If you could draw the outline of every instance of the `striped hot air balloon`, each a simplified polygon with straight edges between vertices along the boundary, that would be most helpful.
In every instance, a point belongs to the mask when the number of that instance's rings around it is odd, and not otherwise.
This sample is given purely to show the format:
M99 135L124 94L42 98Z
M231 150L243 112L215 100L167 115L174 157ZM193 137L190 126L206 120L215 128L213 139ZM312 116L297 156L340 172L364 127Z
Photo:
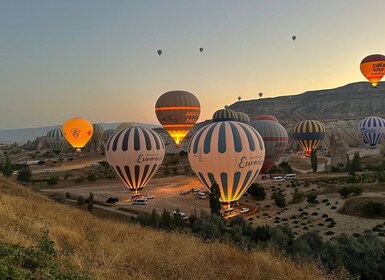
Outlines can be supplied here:
M261 169L261 173L265 173L281 158L285 151L288 143L288 135L286 129L277 121L272 121L272 119L276 119L275 117L272 116L264 118L257 118L257 120L250 123L250 125L258 131L262 138L264 142L265 146L265 157L263 165Z
M197 98L190 92L178 90L179 91L169 91L160 96L157 101L155 107L156 116L161 124L170 135L178 146L179 146L182 141L192 127L194 126L198 119L200 114L200 104Z
M367 117L360 121L358 128L366 143L368 143L370 146L375 147L380 141L383 137L385 133L385 120L382 118L374 116L369 116L371 117Z
M250 123L250 118L246 113L240 112L236 112L237 116L237 121L248 124Z
M275 122L278 122L278 119L275 117L271 115L260 115L256 117L256 120L267 120Z
M63 150L67 144L67 142L62 131L62 129L58 128L56 128L49 131L46 136L48 145L52 148L54 152L59 152Z
M132 192L136 194L143 189L159 168L163 160L165 152L165 147L162 138L155 132L149 129L137 126L118 131L109 139L106 148L106 159L116 174Z
M218 110L213 114L212 119L213 122L226 121L236 121L238 116L237 115L235 111L228 109L221 109L219 110Z
M323 124L318 121L314 120L306 120L298 123L295 125L293 133L293 138L297 141L300 146L305 152L308 157L311 153L317 147L324 137L325 133L325 128Z
M257 176L263 163L265 152L263 140L257 131L249 125L234 121L223 121L207 125L195 132L189 143L188 152L188 156L191 167L204 186L209 190L215 182L219 185L221 193L221 203L227 205L240 199Z

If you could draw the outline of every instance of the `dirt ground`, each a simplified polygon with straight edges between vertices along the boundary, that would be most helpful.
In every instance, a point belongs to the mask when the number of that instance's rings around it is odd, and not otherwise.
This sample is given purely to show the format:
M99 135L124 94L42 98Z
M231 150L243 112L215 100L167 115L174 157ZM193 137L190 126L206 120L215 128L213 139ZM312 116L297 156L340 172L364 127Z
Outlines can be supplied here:
M271 226L287 224L297 235L312 230L318 230L326 239L342 232L351 233L362 233L368 229L372 229L375 225L384 224L385 219L370 219L342 214L337 211L345 202L336 191L336 187L330 187L313 183L306 187L302 184L297 188L305 193L314 192L320 192L317 198L318 204L312 205L305 201L297 204L290 204L282 209L276 206L271 199L272 191L280 189L285 195L286 202L291 202L294 190L289 181L277 183L272 180L262 180L260 174L256 181L266 188L267 198L263 201L257 201L248 194L241 198L239 208L248 207L251 211L243 216L254 226L267 224ZM197 198L194 192L181 195L193 188L198 188L202 191L206 191L195 176L176 175L163 178L153 178L142 191L142 195L153 195L155 199L149 199L147 205L132 205L130 192L119 179L100 179L95 182L89 182L77 184L62 180L57 187L49 188L42 187L42 191L49 192L68 192L74 195L82 195L87 198L91 191L97 201L104 202L110 197L117 197L120 201L112 206L113 209L124 209L130 212L150 212L155 209L160 213L165 209L171 212L177 209L189 216L195 212L199 214L201 208L209 212L209 200ZM298 181L315 181L322 178L346 176L346 173L327 173L319 172L315 173L309 172L310 164L309 159L298 155L292 155L289 161L290 165L296 170ZM95 155L84 158L78 157L70 162L66 161L49 168L55 168L55 172L62 174L68 171L81 173L87 170L98 167L89 167L91 163L105 159L101 156ZM372 196L385 197L385 186L377 186L364 191L363 196ZM33 170L36 175L40 174L51 175L45 173L46 167L35 167ZM379 157L379 151L362 149L363 154L367 153L371 156ZM325 165L331 159L321 158L320 166ZM329 187L332 193L328 191Z

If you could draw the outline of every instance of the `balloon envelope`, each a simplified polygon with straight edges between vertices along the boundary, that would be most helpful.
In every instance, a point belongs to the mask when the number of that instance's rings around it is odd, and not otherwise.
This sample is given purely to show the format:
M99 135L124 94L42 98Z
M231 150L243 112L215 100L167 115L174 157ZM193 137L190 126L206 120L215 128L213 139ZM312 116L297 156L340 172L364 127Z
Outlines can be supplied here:
M360 65L360 69L362 73L368 80L372 85L374 87L376 87L380 80L381 80L385 73L385 56L380 54L374 54L366 57L361 61Z
M364 141L373 147L377 145L383 137L385 133L385 120L382 118L374 116L369 116L371 117L367 117L360 121L359 126L359 130L364 139Z
M292 40L295 41L296 40L296 36L292 36Z
M275 117L271 115L260 115L256 117L256 120L269 120L274 122L278 122L278 119Z
M263 93L261 92L258 94L260 98L263 96Z
M239 200L257 176L263 163L265 152L263 140L257 131L249 125L234 121L224 121L210 124L202 128L195 132L189 143L188 152L188 156L191 167L204 186L209 190L215 182L219 185L221 193L221 202L228 205L232 202Z
M246 113L240 112L236 112L237 116L237 119L236 120L243 123L248 123L246 124L250 123L250 119L248 115Z
M162 54L162 50L158 50L157 52L159 56Z
M213 122L226 121L236 121L238 117L236 112L230 109L220 109L215 112L212 117Z
M298 143L305 152L308 157L311 153L317 147L324 137L325 132L325 128L323 124L315 120L306 120L298 123L295 125L293 133L293 137Z
M202 47L198 50L202 53L204 49Z
M67 142L65 138L61 128L56 128L49 131L46 136L48 145L54 150L52 151L58 152L62 151L65 146L66 146Z
M106 146L106 158L111 167L117 175L131 191L136 193L140 190L143 189L159 168L163 160L165 152L165 147L162 139L155 131L141 127L131 127L119 131L110 137Z
M169 91L160 96L157 101L155 107L156 116L161 124L171 136L177 145L179 145L192 127L194 126L198 119L200 114L200 104L197 98L190 92L178 90L179 91Z
M123 129L128 128L135 126L134 123L128 122L124 122L120 123L115 129L115 132L117 132Z
M261 173L266 173L283 155L287 147L288 141L288 135L286 130L281 124L276 121L268 120L258 120L251 122L251 126L256 129L261 136L264 142L265 148L265 157L263 165L261 169Z
M93 134L93 126L88 120L81 118L73 118L66 121L63 126L63 131L64 135L67 140L75 149L79 150L84 147L91 138Z

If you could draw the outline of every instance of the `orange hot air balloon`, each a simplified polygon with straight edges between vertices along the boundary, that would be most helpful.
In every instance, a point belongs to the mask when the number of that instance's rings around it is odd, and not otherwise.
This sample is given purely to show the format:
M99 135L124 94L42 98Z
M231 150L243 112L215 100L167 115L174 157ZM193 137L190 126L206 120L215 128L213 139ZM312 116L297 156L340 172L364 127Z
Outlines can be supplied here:
M366 57L361 61L360 65L360 69L362 73L368 80L372 85L374 87L376 87L379 82L385 74L385 56L380 54L374 54Z
M155 107L156 116L161 124L168 132L178 146L179 146L182 141L192 127L194 126L198 119L200 114L200 104L197 98L190 92L179 90L167 92L160 96L157 101Z
M63 130L64 136L71 145L78 151L80 151L80 149L84 147L91 138L93 134L93 126L90 122L85 119L81 118L73 118L66 121L63 126Z

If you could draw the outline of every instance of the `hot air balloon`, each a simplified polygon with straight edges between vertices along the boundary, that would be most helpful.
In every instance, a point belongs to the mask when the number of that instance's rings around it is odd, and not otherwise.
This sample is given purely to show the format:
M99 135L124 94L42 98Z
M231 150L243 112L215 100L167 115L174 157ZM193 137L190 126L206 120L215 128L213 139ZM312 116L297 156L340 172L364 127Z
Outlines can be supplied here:
M295 41L296 40L296 36L292 36L292 40Z
M198 49L200 50L199 51L202 53L204 49L202 47Z
M239 102L241 99L240 95L237 99L238 99Z
M80 151L80 149L84 147L91 138L93 134L93 127L91 123L85 119L81 118L73 118L68 120L64 123L63 128L64 135L68 142L78 151Z
M365 118L361 120L358 127L360 132L363 137L364 141L370 145L371 147L375 147L380 141L383 137L385 133L385 120L382 118L374 116L370 116Z
M237 116L237 119L236 120L243 123L248 123L246 124L250 123L250 119L248 115L246 113L240 112L236 112Z
M360 69L362 73L368 80L372 85L374 87L376 87L380 80L381 80L385 73L385 56L380 54L374 54L366 57L361 61L360 65Z
M109 164L116 174L131 191L137 195L139 191L143 189L159 168L163 160L165 152L165 147L162 138L155 132L149 129L135 126L136 127L127 128L114 133L108 141L106 148L106 158Z
M278 119L275 117L271 115L260 115L256 117L256 120L269 120L274 122L278 122Z
M237 121L237 119L238 117L236 112L232 110L228 109L220 109L215 112L212 117L213 122L224 121Z
M263 93L261 92L258 94L260 98L263 96Z
M263 165L261 169L261 173L265 173L281 158L285 151L288 143L288 135L286 129L278 122L274 116L269 116L272 118L269 118L265 115L255 121L251 122L251 126L256 129L261 136L264 142L265 148L265 157Z
M135 126L135 124L131 122L124 122L120 123L115 129L115 132L117 132L123 129L128 128Z
M295 125L293 133L293 137L298 143L305 152L308 157L311 153L317 147L324 137L325 133L325 128L323 124L315 120L306 120L298 123Z
M230 206L231 203L240 199L257 176L263 163L265 152L263 140L257 131L249 125L234 121L220 121L203 127L195 132L189 143L188 152L188 156L191 167L203 185L209 190L214 183L218 184L220 188L221 194L220 200L222 204Z
M54 152L58 152L62 151L65 146L66 146L67 142L62 131L62 129L58 128L56 128L51 130L47 133L46 137L48 145L52 148Z
M159 49L157 52L159 56L162 54L162 50Z
M190 92L178 90L179 91L169 91L160 96L157 101L155 107L156 116L161 124L168 132L178 146L180 146L180 144L191 128L194 126L198 119L200 114L200 104L197 98Z

